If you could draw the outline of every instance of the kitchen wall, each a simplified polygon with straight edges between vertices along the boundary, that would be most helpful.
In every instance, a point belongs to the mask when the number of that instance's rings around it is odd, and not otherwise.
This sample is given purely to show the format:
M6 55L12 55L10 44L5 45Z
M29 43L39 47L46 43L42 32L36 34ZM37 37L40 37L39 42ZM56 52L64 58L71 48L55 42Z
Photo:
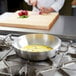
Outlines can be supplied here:
M26 9L31 10L31 6L29 6L23 1L25 0L7 0L8 2L8 11L12 12L15 11L22 9Z
M8 11L12 12L17 10L20 9L20 5L22 2L22 0L7 0L8 4Z
M30 5L29 7L24 1L25 0L0 0L0 14L1 14L8 11L8 12L12 12L22 9L28 9L28 10L32 9Z
M60 14L63 15L69 16L72 15L72 4L71 4L73 0L65 0L65 3L63 7L60 11Z
M7 2L7 0L0 0L0 14L4 13L4 12L8 11Z
M73 0L72 3L72 15L75 16L76 16L76 0Z

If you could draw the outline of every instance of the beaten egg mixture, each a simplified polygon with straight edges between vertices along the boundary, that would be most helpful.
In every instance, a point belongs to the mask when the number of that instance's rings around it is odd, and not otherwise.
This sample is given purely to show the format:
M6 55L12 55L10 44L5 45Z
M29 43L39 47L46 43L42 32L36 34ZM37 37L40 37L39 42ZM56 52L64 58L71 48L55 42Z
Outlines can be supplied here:
M21 48L22 51L35 52L44 52L52 50L52 48L44 45L28 45Z

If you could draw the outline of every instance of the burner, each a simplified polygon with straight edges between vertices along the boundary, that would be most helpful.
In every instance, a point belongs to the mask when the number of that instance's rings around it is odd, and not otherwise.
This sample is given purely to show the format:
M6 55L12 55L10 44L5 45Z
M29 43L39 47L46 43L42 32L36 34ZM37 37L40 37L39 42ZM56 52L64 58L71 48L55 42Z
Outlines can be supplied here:
M69 54L72 58L76 58L76 54L67 53L68 56Z
M62 74L64 76L71 76L69 74L62 69L58 69L58 72Z
M11 48L5 45L0 45L0 52L6 50L6 49L9 50Z
M25 74L27 75L25 76L27 76L28 73L29 75L28 76L32 75L30 76L37 76L35 74L37 73L35 73L37 69L37 71L41 70L45 70L50 68L51 65L52 67L53 62L49 59L44 60L40 61L32 61L24 59L20 57L15 54L14 54L12 55L7 56L5 60L8 62L11 61L11 62L15 62L19 63L23 65L22 68L25 68L23 67L27 68L26 72L27 71ZM22 73L26 71L24 70L20 73L20 75L24 74L24 73ZM20 71L22 70L21 68Z

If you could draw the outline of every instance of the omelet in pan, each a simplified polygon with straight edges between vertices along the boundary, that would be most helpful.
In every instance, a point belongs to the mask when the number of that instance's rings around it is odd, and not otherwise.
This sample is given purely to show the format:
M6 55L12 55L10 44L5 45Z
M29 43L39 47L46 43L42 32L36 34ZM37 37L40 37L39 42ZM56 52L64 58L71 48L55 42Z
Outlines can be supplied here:
M37 45L28 45L21 48L22 51L35 52L44 52L52 50L53 48L43 45L39 45L35 44Z

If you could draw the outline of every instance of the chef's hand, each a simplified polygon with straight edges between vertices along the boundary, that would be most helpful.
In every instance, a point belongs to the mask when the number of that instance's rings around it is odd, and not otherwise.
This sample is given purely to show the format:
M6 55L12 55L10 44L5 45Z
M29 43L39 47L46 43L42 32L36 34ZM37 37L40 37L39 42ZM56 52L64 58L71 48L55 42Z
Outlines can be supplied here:
M37 0L29 0L29 1L32 6L36 6L37 4Z
M54 12L56 11L52 8L48 8L42 7L40 9L41 13L46 13L47 14L53 12Z

